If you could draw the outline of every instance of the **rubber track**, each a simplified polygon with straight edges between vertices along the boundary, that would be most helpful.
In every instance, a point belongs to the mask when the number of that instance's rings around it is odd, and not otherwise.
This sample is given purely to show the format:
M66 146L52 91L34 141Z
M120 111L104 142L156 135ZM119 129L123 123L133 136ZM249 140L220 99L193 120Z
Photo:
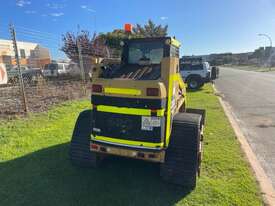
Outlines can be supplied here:
M196 185L196 181L198 164L198 157L200 138L200 131L201 115L196 114L184 113L179 113L174 117L171 135L171 139L168 147L166 153L165 159L165 163L161 164L160 174L163 179L168 182L193 189Z
M70 147L69 154L72 164L77 166L84 167L97 167L98 165L99 159L98 155L90 151L90 139L92 120L92 111L90 110L86 110L81 113L80 114L76 122L76 123L72 137Z

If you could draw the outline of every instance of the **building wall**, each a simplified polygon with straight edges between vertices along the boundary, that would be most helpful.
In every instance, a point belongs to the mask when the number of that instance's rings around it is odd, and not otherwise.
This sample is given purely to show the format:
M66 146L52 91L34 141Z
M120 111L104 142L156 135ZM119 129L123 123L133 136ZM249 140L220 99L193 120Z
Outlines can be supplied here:
M25 42L18 41L17 44L20 61L20 64L29 66L34 67L42 67L43 65L51 62L50 51L46 48L42 47L38 44L37 43ZM11 64L14 65L16 64L15 57L15 55L12 42L13 41L9 40L0 39L0 62L7 64L9 63L7 60L9 59L8 57L10 57L10 61Z

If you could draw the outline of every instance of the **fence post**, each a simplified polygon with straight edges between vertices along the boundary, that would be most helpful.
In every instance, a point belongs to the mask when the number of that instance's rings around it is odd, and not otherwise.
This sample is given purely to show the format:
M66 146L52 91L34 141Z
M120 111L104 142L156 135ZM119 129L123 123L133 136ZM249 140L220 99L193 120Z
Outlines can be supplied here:
M25 113L28 113L28 108L26 96L24 84L21 70L19 58L18 51L17 43L16 39L16 35L14 27L11 23L10 25L10 31L13 44L14 51L15 55L16 63L19 75L19 80L20 86L22 97L24 109Z
M77 43L76 41L77 45L79 58L79 63L81 72L81 76L83 85L83 90L85 96L86 94L86 84L85 73L83 61L82 52L81 44L77 38Z

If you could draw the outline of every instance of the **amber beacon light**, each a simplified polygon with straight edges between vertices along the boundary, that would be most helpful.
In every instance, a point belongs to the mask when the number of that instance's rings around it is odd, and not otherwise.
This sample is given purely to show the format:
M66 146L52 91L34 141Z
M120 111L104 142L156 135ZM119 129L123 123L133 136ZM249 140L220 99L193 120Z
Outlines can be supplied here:
M131 33L132 31L132 24L126 23L124 26L125 33L126 32Z

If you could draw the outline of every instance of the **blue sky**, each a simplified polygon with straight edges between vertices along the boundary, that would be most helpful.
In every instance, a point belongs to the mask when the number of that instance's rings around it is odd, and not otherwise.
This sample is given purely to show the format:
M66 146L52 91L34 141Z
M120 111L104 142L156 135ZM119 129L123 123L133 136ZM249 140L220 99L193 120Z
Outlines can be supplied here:
M273 38L275 43L275 0L175 0L171 1L165 0L61 0L57 1L49 0L12 0L6 1L2 0L0 18L0 38L9 38L8 33L7 26L9 22L13 22L17 31L18 40L25 40L38 42L47 47L50 47L54 56L61 55L57 50L61 43L60 39L61 35L67 31L77 31L77 25L92 32L103 32L110 31L117 28L123 28L124 23L137 23L144 24L149 18L159 24L169 24L169 35L174 36L182 42L181 55L204 54L226 52L238 52L253 51L255 48L269 44L265 38L257 36L258 33L267 33Z

